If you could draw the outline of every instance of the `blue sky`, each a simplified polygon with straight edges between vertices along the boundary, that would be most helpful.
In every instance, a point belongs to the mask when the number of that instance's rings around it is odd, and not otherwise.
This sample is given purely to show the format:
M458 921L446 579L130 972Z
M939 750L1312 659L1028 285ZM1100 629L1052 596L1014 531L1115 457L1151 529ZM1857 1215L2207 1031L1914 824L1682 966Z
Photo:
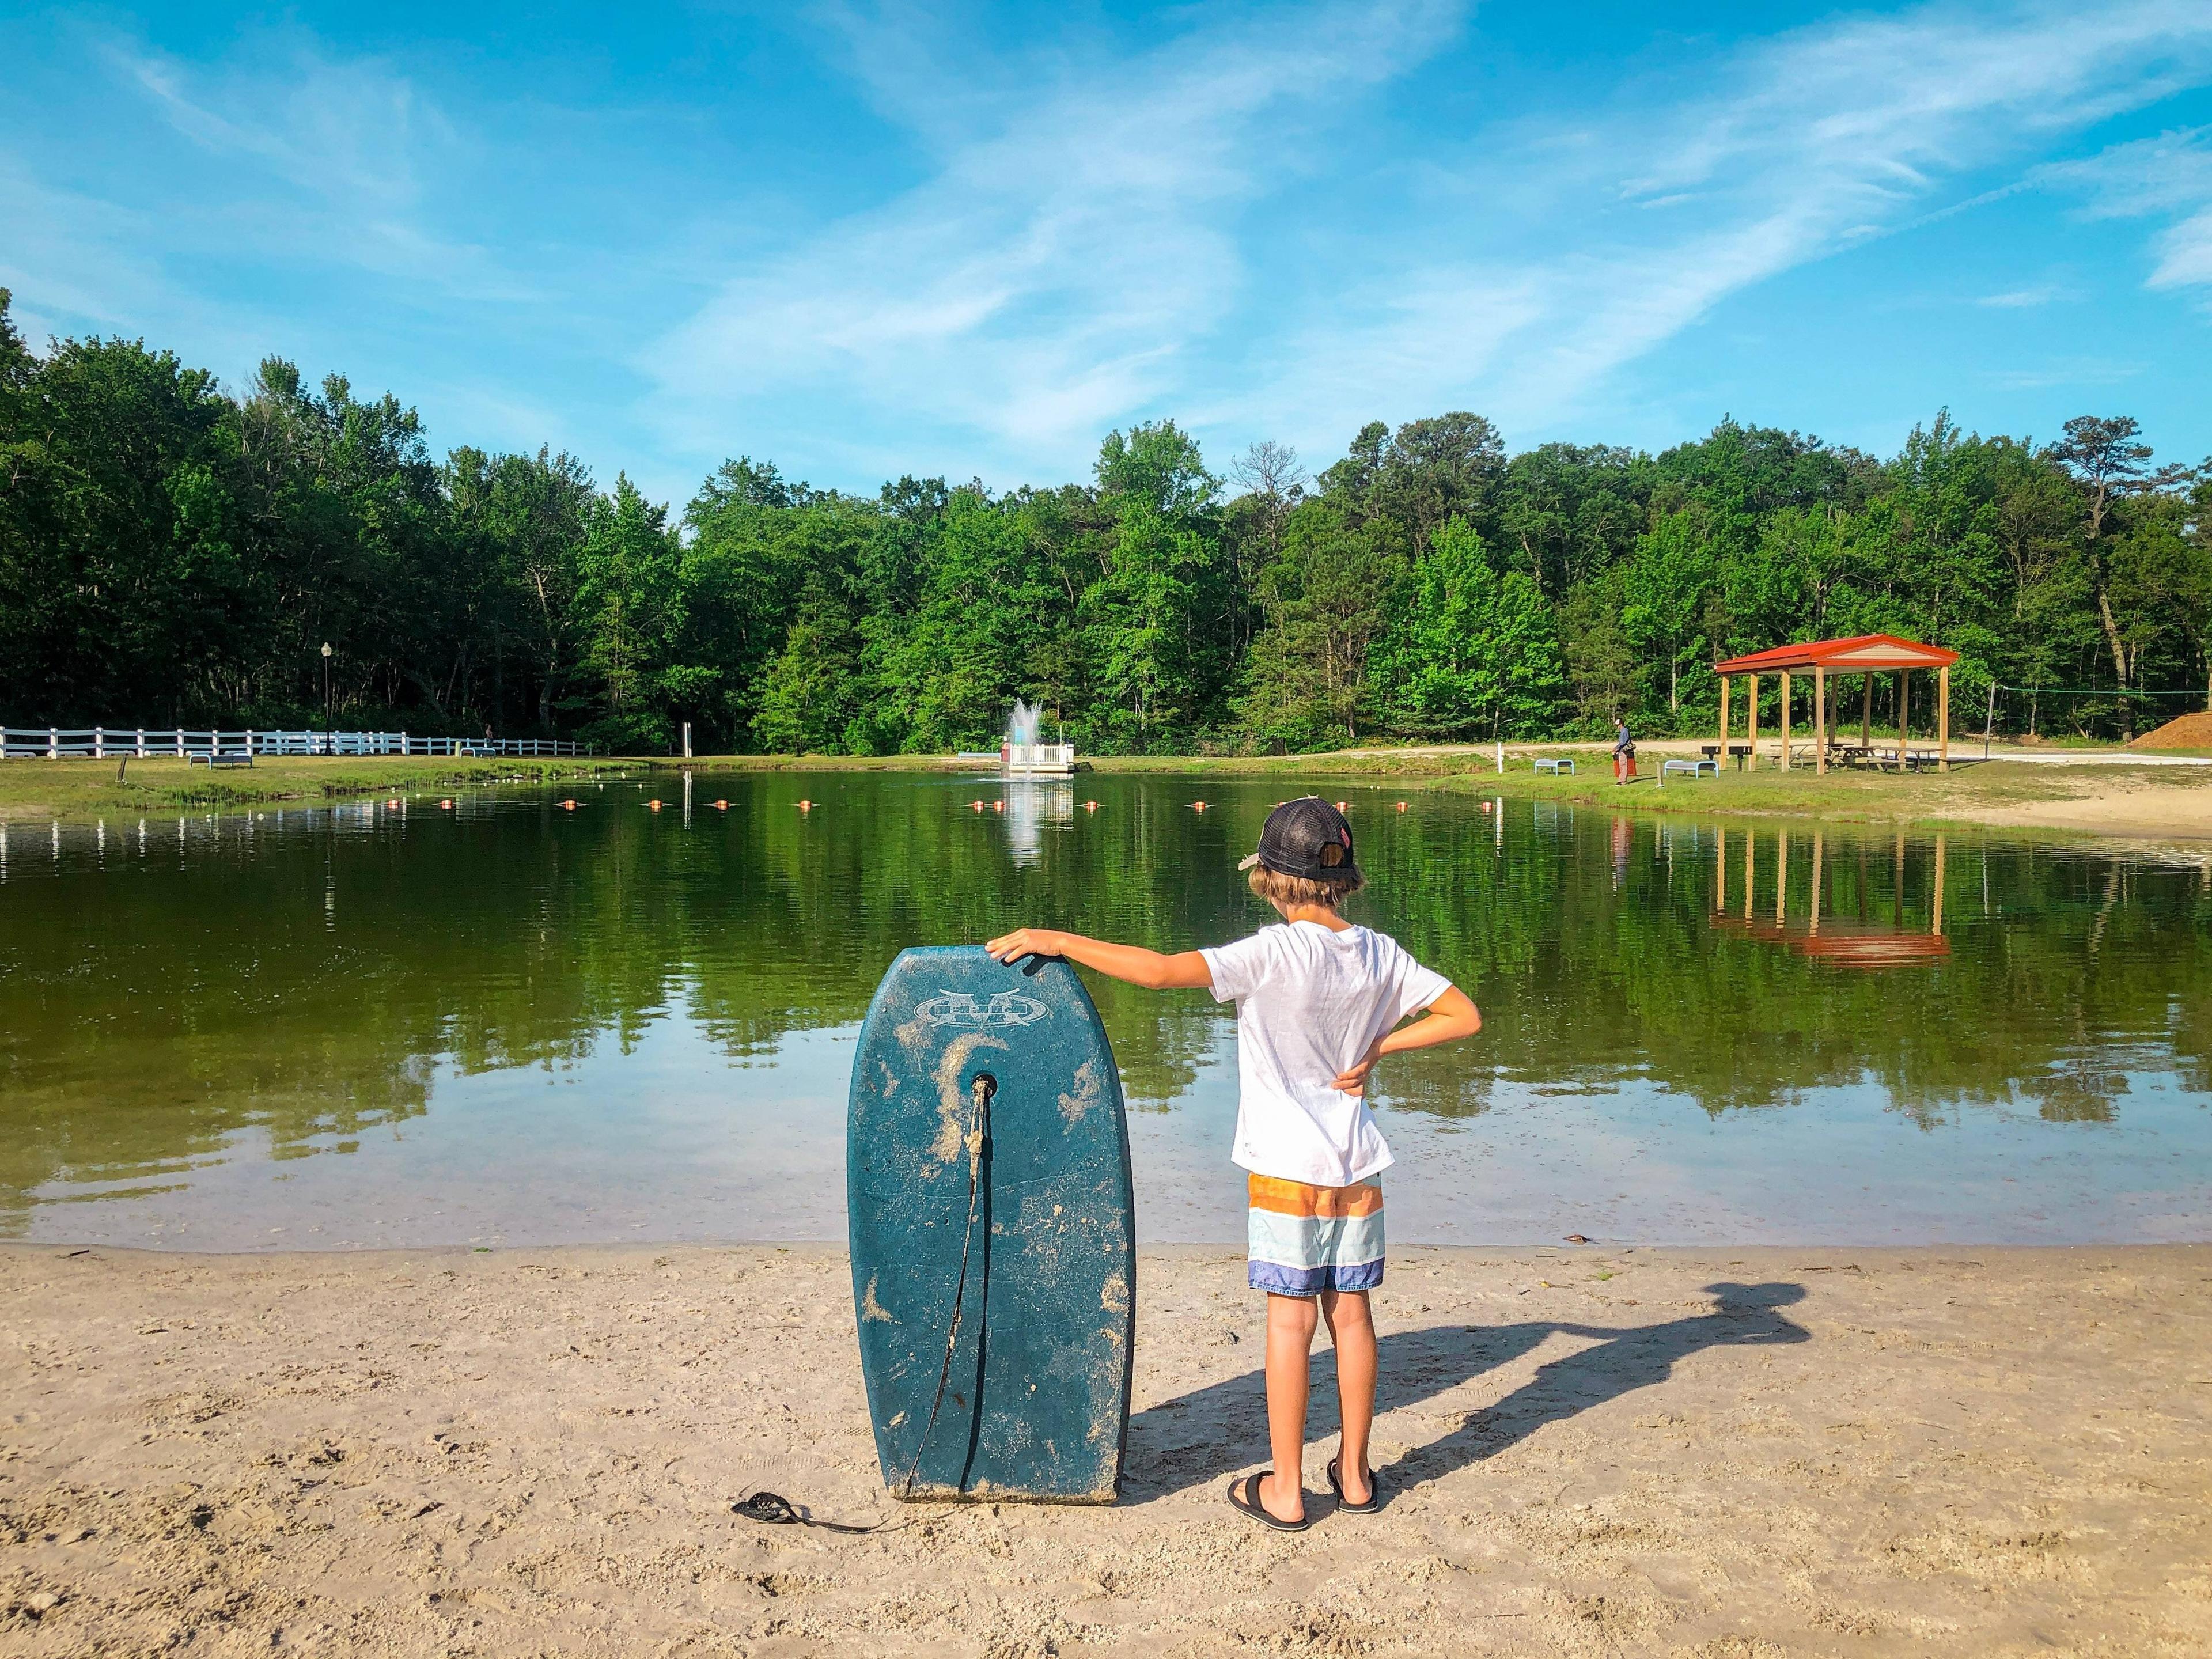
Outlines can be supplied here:
M2201 0L1838 9L1794 4L1328 3L1243 7L719 5L489 9L441 6L0 9L0 279L27 335L142 334L239 384L269 352L417 404L438 447L562 447L679 504L724 456L746 453L820 485L866 490L903 471L1006 486L1084 477L1107 428L1170 415L1197 430L1217 468L1255 439L1289 441L1317 470L1367 421L1478 410L1518 448L1554 439L1663 447L1733 414L1886 452L1945 404L1970 428L2047 437L2075 413L2135 414L2164 458L2212 452L2212 3Z

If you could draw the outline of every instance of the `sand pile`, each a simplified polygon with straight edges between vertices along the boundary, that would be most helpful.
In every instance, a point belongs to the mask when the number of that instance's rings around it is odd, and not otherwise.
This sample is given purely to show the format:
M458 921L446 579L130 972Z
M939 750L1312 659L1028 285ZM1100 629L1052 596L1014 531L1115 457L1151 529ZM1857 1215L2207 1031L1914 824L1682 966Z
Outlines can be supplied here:
M2158 728L2135 739L2130 746L2140 750L2212 750L2212 712L2198 711L2177 717Z

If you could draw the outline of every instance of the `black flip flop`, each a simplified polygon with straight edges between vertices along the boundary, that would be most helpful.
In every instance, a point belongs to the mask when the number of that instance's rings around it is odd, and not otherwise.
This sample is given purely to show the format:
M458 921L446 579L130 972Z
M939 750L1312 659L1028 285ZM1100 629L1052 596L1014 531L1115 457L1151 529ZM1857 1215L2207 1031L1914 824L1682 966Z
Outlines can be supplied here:
M1227 1500L1232 1507L1273 1530L1293 1533L1304 1531L1313 1523L1310 1514L1295 1522L1285 1522L1267 1510L1260 1500L1260 1483L1272 1470L1258 1474L1232 1478L1227 1488ZM1239 1486L1249 1486L1249 1495L1240 1497Z
M1371 1468L1369 1472L1370 1498L1362 1504L1353 1504L1346 1498L1339 1471L1340 1460L1332 1458L1327 1467L1327 1476L1329 1486L1338 1498L1338 1508L1342 1513L1369 1514L1376 1512L1383 1506L1378 1476Z

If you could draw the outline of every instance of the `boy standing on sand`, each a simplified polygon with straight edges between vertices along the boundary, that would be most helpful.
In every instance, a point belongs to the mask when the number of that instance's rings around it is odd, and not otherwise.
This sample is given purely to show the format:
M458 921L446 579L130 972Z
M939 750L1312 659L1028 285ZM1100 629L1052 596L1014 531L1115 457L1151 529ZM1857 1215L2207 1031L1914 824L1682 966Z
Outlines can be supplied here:
M1171 955L1056 931L1024 928L988 943L988 951L1006 963L1029 955L1061 956L1115 978L1149 988L1203 988L1237 1004L1240 1100L1233 1160L1248 1171L1250 1286L1268 1292L1265 1374L1273 1468L1231 1482L1229 1502L1270 1528L1296 1532L1308 1525L1301 1475L1316 1302L1335 1345L1342 1423L1340 1453L1327 1470L1341 1510L1364 1514L1381 1508L1381 1490L1367 1459L1378 1355L1367 1292L1382 1279L1384 1260L1381 1171L1393 1161L1364 1096L1369 1073L1382 1056L1461 1039L1480 1030L1480 1013L1464 994L1385 936L1344 920L1342 902L1364 885L1347 819L1315 796L1280 805L1266 821L1257 851L1243 861L1252 890L1275 908L1284 921L1228 945ZM1427 1017L1399 1030L1399 1022L1420 1009Z

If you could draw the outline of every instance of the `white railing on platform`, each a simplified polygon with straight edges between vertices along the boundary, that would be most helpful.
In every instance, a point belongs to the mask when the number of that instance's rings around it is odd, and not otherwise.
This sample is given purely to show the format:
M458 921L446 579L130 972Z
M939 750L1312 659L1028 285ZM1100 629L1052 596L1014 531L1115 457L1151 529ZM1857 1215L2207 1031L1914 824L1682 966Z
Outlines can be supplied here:
M554 740L452 738L415 735L404 732L229 731L177 728L0 728L0 758L18 759L297 756L498 757L556 757L579 756L587 752L580 743Z
M1008 775L1070 775L1074 769L1075 747L1071 744L1007 743L1002 744L1000 754L1002 768Z

